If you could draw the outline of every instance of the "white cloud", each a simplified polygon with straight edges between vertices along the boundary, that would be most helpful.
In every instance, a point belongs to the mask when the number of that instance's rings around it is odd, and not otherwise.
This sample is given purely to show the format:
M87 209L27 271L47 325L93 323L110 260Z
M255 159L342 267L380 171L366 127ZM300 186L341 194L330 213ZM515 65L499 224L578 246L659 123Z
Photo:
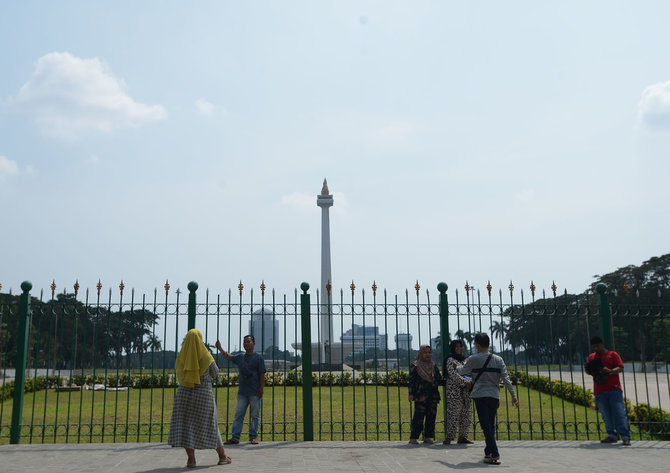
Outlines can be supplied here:
M525 203L530 202L534 200L534 191L531 189L524 189L526 190L522 190L515 193L515 197L517 201Z
M9 159L5 156L0 155L0 179L7 176L18 175L20 171L18 166L16 162Z
M31 79L21 87L13 102L14 106L32 116L40 128L46 133L63 138L71 138L91 131L106 132L125 127L137 127L150 122L165 119L168 114L162 105L148 105L136 102L124 92L125 84L113 76L98 58L86 59L79 58L67 52L52 52L38 59Z
M214 105L206 100L201 98L201 99L196 100L195 105L198 113L204 116L209 116L213 115L214 111Z
M281 200L281 204L289 206L293 208L302 212L312 212L318 209L316 202L316 194L309 194L303 193L295 192L288 195L282 196Z
M397 122L375 128L372 132L372 137L374 141L383 144L398 145L407 141L414 132L415 128L412 123L404 122Z
M638 108L639 117L644 123L653 128L670 128L670 81L649 85L643 92Z

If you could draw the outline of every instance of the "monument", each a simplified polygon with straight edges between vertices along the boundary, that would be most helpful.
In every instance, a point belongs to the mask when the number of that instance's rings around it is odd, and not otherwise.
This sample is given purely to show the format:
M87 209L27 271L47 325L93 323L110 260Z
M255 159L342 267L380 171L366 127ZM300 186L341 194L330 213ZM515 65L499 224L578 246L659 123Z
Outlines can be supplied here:
M351 369L343 365L344 359L355 350L363 347L362 340L349 340L334 342L336 337L333 331L332 313L331 309L332 295L331 257L330 240L329 208L333 206L333 197L329 191L326 178L324 180L321 192L317 197L317 205L322 209L321 228L321 280L319 294L319 311L320 315L319 324L320 329L317 342L312 342L311 350L313 370L317 371ZM304 350L299 341L291 344L295 349Z
M330 241L329 208L333 206L334 200L328 189L327 180L324 178L321 194L317 196L317 204L321 209L321 273L320 296L320 334L319 338L320 344L320 356L321 364L332 364L333 330L331 311L331 293L332 283L331 268ZM318 363L318 359L313 359L313 361Z

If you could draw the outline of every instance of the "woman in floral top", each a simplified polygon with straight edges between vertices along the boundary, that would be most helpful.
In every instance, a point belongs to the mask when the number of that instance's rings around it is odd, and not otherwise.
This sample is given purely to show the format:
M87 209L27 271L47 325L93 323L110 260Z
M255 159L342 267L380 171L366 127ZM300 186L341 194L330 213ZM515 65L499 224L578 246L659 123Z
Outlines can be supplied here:
M459 434L457 442L461 444L467 444L474 443L467 438L472 420L472 403L469 389L471 385L471 381L469 377L460 376L456 369L464 364L465 358L462 354L463 348L463 342L460 340L453 340L450 344L450 353L444 362L443 373L446 380L447 424L446 433L446 438L442 443L446 445L450 444L454 439L458 430Z

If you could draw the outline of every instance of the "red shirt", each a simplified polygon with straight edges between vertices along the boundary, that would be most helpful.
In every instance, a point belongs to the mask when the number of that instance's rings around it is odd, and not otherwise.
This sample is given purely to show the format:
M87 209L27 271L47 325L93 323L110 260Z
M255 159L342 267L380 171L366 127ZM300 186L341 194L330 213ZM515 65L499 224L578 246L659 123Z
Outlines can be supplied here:
M617 352L610 350L599 356L594 352L588 356L587 363L597 357L602 359L605 368L613 369L614 368L619 367L623 368L623 362ZM615 389L622 390L618 372L614 374L610 374L606 383L601 385L594 382L594 394L600 394Z

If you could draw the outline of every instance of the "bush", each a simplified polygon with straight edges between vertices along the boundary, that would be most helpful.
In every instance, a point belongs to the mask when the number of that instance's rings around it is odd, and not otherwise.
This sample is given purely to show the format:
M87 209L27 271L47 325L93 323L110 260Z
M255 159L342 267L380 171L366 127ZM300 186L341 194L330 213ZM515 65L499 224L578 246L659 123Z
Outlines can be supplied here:
M640 403L628 410L628 416L631 424L637 426L639 430L657 438L668 440L670 439L670 414L657 407L652 407L645 403Z
M595 398L591 391L582 387L564 381L554 380L544 376L530 375L526 372L522 371L509 370L508 373L513 384L519 384L562 399L580 405L590 407L594 404Z

